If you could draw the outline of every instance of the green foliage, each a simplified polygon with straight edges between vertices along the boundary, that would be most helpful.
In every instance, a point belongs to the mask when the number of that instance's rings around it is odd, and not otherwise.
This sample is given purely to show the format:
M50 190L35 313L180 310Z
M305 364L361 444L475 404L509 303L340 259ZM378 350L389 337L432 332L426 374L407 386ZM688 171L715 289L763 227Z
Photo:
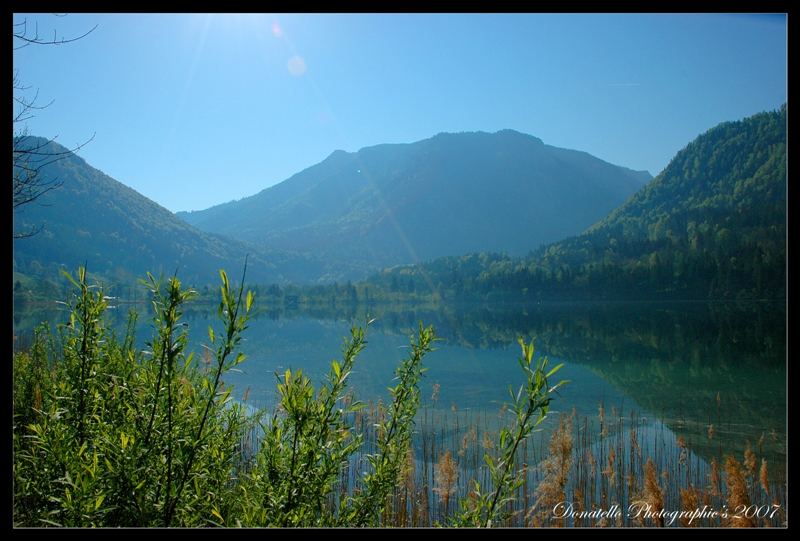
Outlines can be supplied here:
M420 401L419 383L425 369L421 363L436 339L433 328L420 325L406 359L397 366L390 403L374 424L374 447L365 450L368 466L352 490L341 490L341 474L356 466L355 455L364 456L365 435L356 430L355 417L363 406L348 390L348 380L358 356L367 344L365 328L355 326L343 344L341 360L332 360L327 377L318 390L300 369L278 375L279 404L270 417L246 414L222 382L222 376L245 360L236 350L256 299L252 291L243 290L247 264L240 285L234 288L222 270L218 313L223 328L208 330L210 344L203 363L197 363L187 349L187 324L182 321L184 304L196 295L174 276L165 283L149 274L145 283L152 294L154 334L145 351L137 350L133 333L136 314L131 312L127 333L121 341L106 329L103 316L106 305L102 287L88 284L84 267L74 276L66 275L75 290L68 324L60 326L58 343L42 328L37 333L31 349L14 355L14 520L16 525L33 526L382 526L407 460ZM533 347L523 343L523 358L519 361L528 381L513 399L517 418L514 428L501 431L498 465L488 458L494 492L482 499L481 507L463 515L463 524L491 525L519 482L512 463L518 445L545 416L550 399L547 380L559 367L545 374L546 360L532 368Z
M526 383L518 389L516 395L509 386L511 401L510 408L515 417L512 428L502 427L500 431L496 459L487 452L483 456L488 467L492 485L492 491L482 492L480 482L473 481L473 497L461 502L461 511L454 524L461 526L489 527L500 522L505 518L506 504L513 499L514 493L522 486L524 472L517 469L515 460L519 446L546 417L552 397L549 396L568 381L563 380L553 386L549 386L548 379L561 369L562 363L547 371L548 358L543 358L533 365L534 343L526 344L520 337L519 341L522 351L519 364L526 376Z
M333 518L327 510L328 497L333 493L340 472L350 457L362 443L363 436L354 434L346 421L348 414L360 409L361 403L346 400L347 382L356 358L366 345L365 334L363 328L353 327L350 339L345 341L342 352L342 362L333 361L325 384L316 393L309 379L299 370L286 372L278 377L279 407L264 428L264 436L257 459L257 464L248 478L243 481L239 501L241 509L241 524L248 526L267 526L331 525Z
M185 355L186 332L181 320L181 306L194 292L183 290L175 276L165 286L151 276L156 332L148 352L135 351L130 333L121 344L104 328L102 314L105 307L102 288L87 285L85 269L81 268L76 278L68 277L77 290L69 323L60 329L62 345L58 349L40 332L30 353L15 355L15 429L14 434L15 522L22 525L103 526L214 525L215 515L230 490L231 471L241 462L241 451L237 449L247 422L241 408L229 403L229 389L221 389L220 375L238 361L229 358L246 326L247 311L242 304L242 286L236 295L225 282L223 289L226 328L213 371L203 372L193 365L191 355ZM34 377L39 377L33 392L27 392Z
M390 389L393 399L385 421L378 423L377 453L367 456L371 469L363 478L363 490L356 494L337 495L339 477L363 442L363 434L354 434L351 414L360 410L364 404L350 399L347 393L347 381L357 356L366 345L364 328L354 327L349 340L344 343L341 363L334 359L324 385L317 391L301 370L288 371L278 377L279 407L265 426L256 466L241 485L239 520L243 526L377 526L390 493L394 490L409 443L419 402L418 383L423 371L421 364L434 339L433 329L420 326L417 338L411 345L411 355L399 365L396 372L398 384Z
M368 456L373 472L367 474L364 480L365 489L354 498L352 511L345 512L343 524L362 527L379 525L380 513L400 477L401 469L409 447L415 418L420 401L418 384L424 370L421 365L424 355L432 350L432 344L435 339L433 327L424 328L420 322L417 341L411 341L411 355L400 364L396 371L397 385L389 388L392 399L387 418L377 424L378 435L378 453Z

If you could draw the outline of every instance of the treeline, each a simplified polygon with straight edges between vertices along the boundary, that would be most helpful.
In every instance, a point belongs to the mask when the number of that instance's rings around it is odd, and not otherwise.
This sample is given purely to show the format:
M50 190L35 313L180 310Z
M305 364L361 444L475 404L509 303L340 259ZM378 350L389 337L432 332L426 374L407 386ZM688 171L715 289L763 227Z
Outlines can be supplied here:
M759 114L742 121L724 123L699 137L676 155L664 172L612 214L585 233L537 250L526 258L516 259L496 254L480 254L439 259L426 264L385 270L367 280L386 295L403 294L496 300L516 298L531 299L773 299L785 298L786 234L786 105L778 111Z

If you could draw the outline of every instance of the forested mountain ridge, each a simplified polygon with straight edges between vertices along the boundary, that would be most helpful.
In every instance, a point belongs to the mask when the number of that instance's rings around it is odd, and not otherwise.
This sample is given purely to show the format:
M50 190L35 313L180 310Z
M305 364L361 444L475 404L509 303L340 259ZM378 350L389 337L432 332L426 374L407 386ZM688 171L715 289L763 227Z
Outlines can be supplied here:
M699 136L675 156L663 172L616 210L582 234L544 247L523 260L500 255L481 254L438 260L416 269L411 266L389 270L372 278L372 282L391 290L394 284L400 290L431 289L424 284L438 284L451 295L502 296L544 298L781 298L785 297L787 155L786 150L786 105L776 111L761 113L737 122L725 122Z
M303 257L275 250L267 252L247 244L199 231L176 217L166 209L88 164L73 153L44 166L39 173L44 178L60 182L61 186L44 194L38 200L15 209L14 230L24 232L39 229L38 234L14 241L14 270L28 276L57 277L59 268L64 267L71 271L86 262L90 271L120 283L133 283L147 272L170 275L176 271L181 279L197 283L214 283L219 267L235 274L242 268L246 254L250 256L248 275L251 281L284 282L289 275L296 281L324 273L323 266ZM51 155L68 152L64 147L52 142L37 151ZM46 139L26 137L25 144L33 146L46 144Z
M286 228L270 239L294 240L304 249L294 253L198 231L165 209L95 169L74 154L50 165L43 173L65 184L15 213L15 231L42 225L40 234L14 242L14 270L27 275L53 275L61 265L72 268L87 261L90 269L122 282L150 271L178 274L202 284L212 281L218 268L239 269L246 253L251 254L249 279L256 283L319 282L366 273L381 261L391 260L390 248L421 259L447 245L459 255L431 259L429 263L391 268L375 275L358 289L376 295L437 294L454 297L551 299L706 298L781 298L785 297L787 155L786 150L786 105L782 109L722 124L701 135L678 152L661 174L584 232L540 248L522 259L510 256L532 241L534 206L548 202L546 187L556 189L540 172L560 163L560 188L578 194L580 185L620 198L647 175L612 166L583 153L549 147L536 138L507 130L499 133L443 134L412 145L381 145L350 154L338 150L325 161L254 197L189 215L210 222L229 218L243 231L254 216ZM491 251L462 255L462 240L487 242L495 235ZM421 181L444 169L454 172L446 187ZM521 175L536 180L536 197L515 190ZM304 209L310 225L293 228L288 226ZM461 161L440 158L455 146L463 153ZM571 203L573 209L586 208L586 201L575 195ZM492 225L485 221L487 215L503 215L503 222ZM612 177L582 175L594 167ZM488 177L493 199L480 190ZM271 204L269 217L259 214L264 202ZM413 209L424 214L408 220ZM500 235L503 228L522 231ZM376 223L364 225L377 215L382 215ZM392 232L396 240L377 234ZM458 223L459 235L450 236Z
M442 133L428 139L408 144L387 144L364 148L353 154L338 150L319 163L251 197L179 216L201 229L227 235L268 247L316 254L328 261L353 261L368 269L490 249L521 256L545 243L579 233L612 210L652 178L649 174L616 166L582 152L549 146L536 137L509 130L495 132Z
M778 228L785 226L786 208L786 107L775 113L762 113L741 121L723 123L700 136L677 154L661 174L624 204L588 230L586 234L554 245L546 252L547 256L556 256L559 247L576 246L587 240L596 238L658 241L666 238L679 243L683 236L692 250L698 250L709 235L708 227L716 226L717 233L728 235L723 229L736 228L736 240L752 240L746 238L747 228Z

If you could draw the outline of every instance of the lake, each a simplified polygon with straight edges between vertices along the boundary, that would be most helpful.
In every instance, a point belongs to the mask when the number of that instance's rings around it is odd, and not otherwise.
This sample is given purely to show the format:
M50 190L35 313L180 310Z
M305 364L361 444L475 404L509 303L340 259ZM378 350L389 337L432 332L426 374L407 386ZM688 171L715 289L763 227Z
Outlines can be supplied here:
M694 453L704 456L732 453L740 457L748 441L755 446L761 439L764 454L774 463L785 464L786 428L786 333L785 304L767 303L580 303L488 306L482 305L449 306L436 309L378 307L309 312L263 310L251 319L241 347L248 357L237 372L227 373L225 382L234 386L234 396L256 406L271 406L276 401L276 372L300 368L317 383L326 374L332 359L340 357L342 343L352 324L376 318L367 331L368 345L356 363L350 383L357 397L366 402L387 401L394 368L407 353L408 339L419 321L433 325L441 340L424 362L429 369L420 385L423 402L431 411L468 412L495 420L508 398L508 385L516 390L522 381L517 337L535 338L537 355L547 355L552 364L564 362L559 378L570 380L551 405L551 411L597 417L601 404L607 413L635 412L639 417L660 422L667 431L684 436ZM54 306L45 308L20 307L14 312L14 333L22 343L38 321L65 322L66 312ZM219 328L214 309L192 304L184 311L192 348L200 357L210 323ZM129 306L122 304L108 311L109 325L123 334ZM151 334L146 305L135 306L141 313L136 338L143 349Z

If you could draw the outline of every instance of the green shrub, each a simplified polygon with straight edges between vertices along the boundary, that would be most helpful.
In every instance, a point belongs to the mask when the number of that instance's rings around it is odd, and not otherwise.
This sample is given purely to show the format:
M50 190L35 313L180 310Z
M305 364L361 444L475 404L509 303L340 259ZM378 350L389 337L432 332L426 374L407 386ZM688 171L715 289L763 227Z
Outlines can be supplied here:
M353 327L343 346L341 361L333 361L326 379L317 390L302 370L288 370L278 378L279 402L271 416L247 414L223 384L222 375L244 361L243 353L235 353L254 303L253 293L244 291L246 264L241 283L234 289L222 270L218 315L222 325L220 332L209 326L208 363L199 363L186 351L188 336L181 309L196 294L173 276L165 283L148 274L146 284L152 294L154 334L143 352L135 347L135 312L130 313L127 333L120 342L104 325L103 314L106 307L102 287L88 285L84 267L68 278L75 290L68 324L60 326L58 341L41 327L29 351L14 354L14 524L34 526L382 526L406 462L420 400L419 383L424 370L421 363L436 339L432 328L420 324L407 358L396 368L396 384L390 388L391 402L374 427L376 445L367 456L368 468L354 488L343 491L339 479L364 449L364 434L356 432L354 418L364 404L352 400L347 383L357 357L367 344L365 327ZM546 413L550 399L547 380L559 367L545 374L546 360L532 369L533 346L521 342L527 383L514 398L516 425L500 433L500 457L496 463L487 455L494 491L480 496L476 505L463 504L457 524L483 526L495 524L502 508L520 482L513 463L516 449ZM248 438L259 433L258 450L248 449Z

